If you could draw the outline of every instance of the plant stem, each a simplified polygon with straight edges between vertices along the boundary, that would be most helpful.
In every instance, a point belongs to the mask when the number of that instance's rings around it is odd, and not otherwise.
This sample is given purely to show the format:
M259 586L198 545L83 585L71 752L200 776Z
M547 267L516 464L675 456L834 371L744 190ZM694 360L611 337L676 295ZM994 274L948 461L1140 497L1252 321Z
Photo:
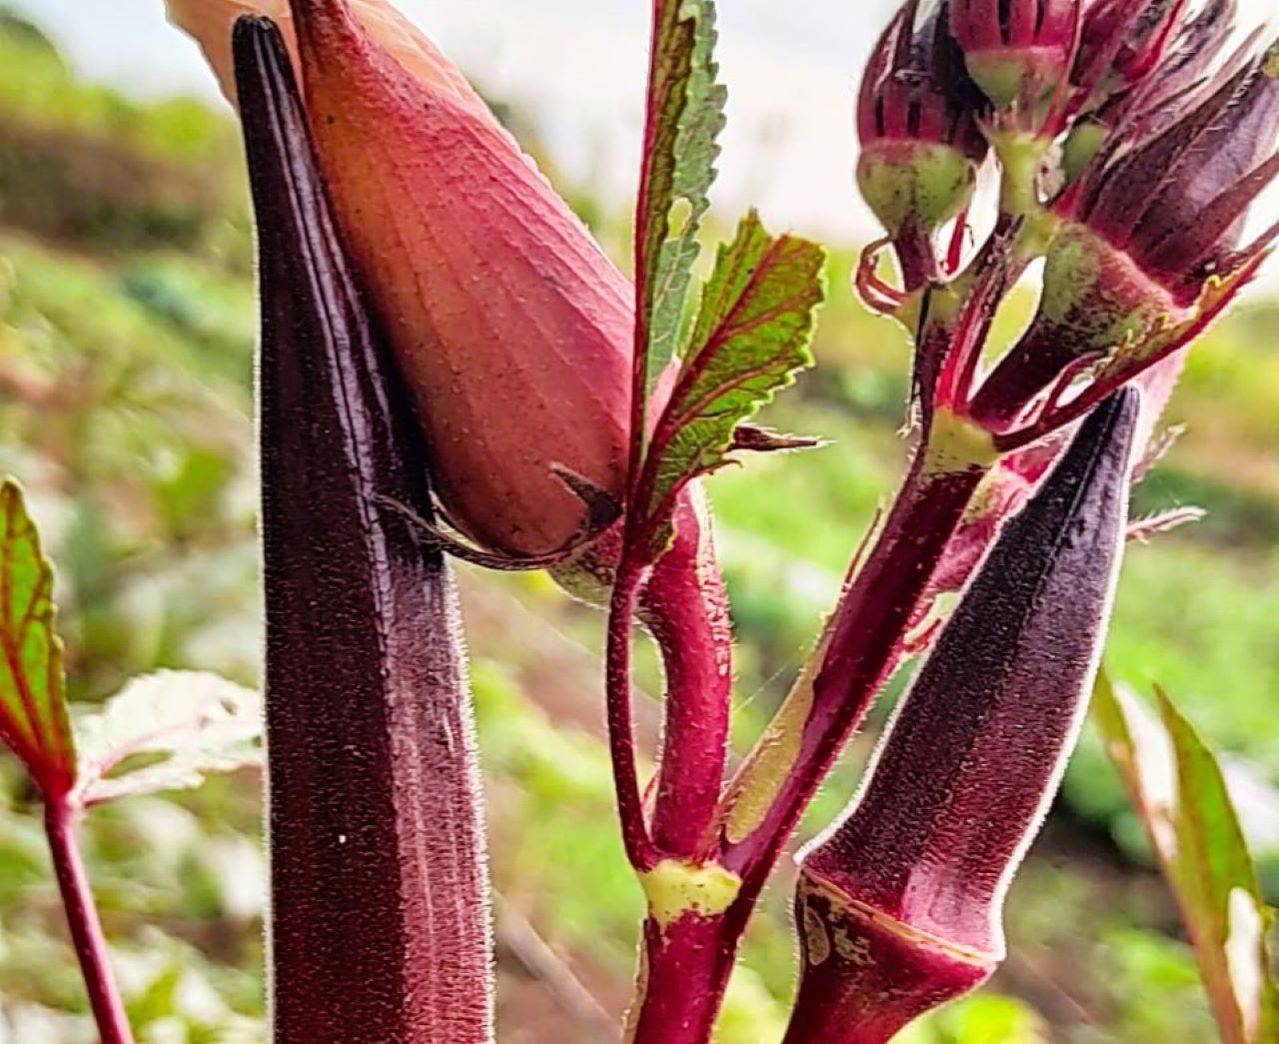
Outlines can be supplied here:
M709 1040L734 965L737 941L745 929L750 910L750 904L732 907L726 914L714 917L687 916L665 927L651 917L644 922L641 962L634 1005L629 1015L626 1036L627 1044L700 1044Z
M644 571L624 550L622 561L618 569L609 608L606 636L606 709L610 754L624 845L629 862L638 871L644 871L655 863L656 857L644 818L643 803L640 791L632 721L631 694L631 644L635 612Z
M845 743L901 657L904 638L926 598L930 579L987 468L975 466L953 471L934 471L925 441L866 562L845 591L832 622L831 637L809 689L801 683L775 720L785 723L783 734L770 730L729 787L721 862L743 878L739 895L725 913L715 917L688 916L661 930L651 921L645 925L644 963L631 1030L636 1043L699 1044L707 1040L725 990L737 948L755 903L797 822ZM732 815L734 804L759 808L743 822ZM779 766L775 752L792 746L794 755ZM797 699L801 715L787 715Z
M110 963L108 947L103 932L84 863L75 835L75 828L83 810L66 795L47 800L45 812L45 826L55 871L70 932L102 1044L132 1044L133 1039Z
M827 653L812 682L811 706L800 728L797 754L783 780L750 779L752 757L734 785L735 792L756 785L775 785L777 793L764 817L749 832L726 838L724 864L743 876L748 890L753 880L766 878L809 801L825 778L849 735L860 723L873 700L901 660L904 638L921 607L930 579L987 468L981 467L939 472L929 471L927 449L920 450L874 547L835 611Z
M994 147L1002 168L1001 191L1001 214L1014 217L1028 217L1040 212L1037 184L1039 171L1047 148L1047 141L1038 135L1012 131L994 135Z
M640 613L663 653L667 687L662 754L654 801L652 831L655 845L664 852L686 858L697 858L720 801L731 716L732 637L722 576L716 559L709 519L703 515L701 489L690 489L681 499L675 520L676 544L656 564L640 598Z

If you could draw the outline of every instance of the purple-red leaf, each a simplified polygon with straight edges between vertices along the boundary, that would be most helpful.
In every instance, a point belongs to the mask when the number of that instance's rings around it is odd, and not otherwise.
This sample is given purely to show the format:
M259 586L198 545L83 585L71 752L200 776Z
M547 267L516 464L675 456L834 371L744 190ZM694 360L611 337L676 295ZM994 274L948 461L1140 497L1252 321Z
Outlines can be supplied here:
M284 47L271 22L243 19L235 26L234 53L258 227L263 316L260 380L264 558L267 625L266 695L270 798L271 884L270 944L276 1041L484 1042L492 1036L491 946L479 787L455 593L447 567L410 522L380 505L386 496L430 515L421 446L400 386L371 327L335 232Z

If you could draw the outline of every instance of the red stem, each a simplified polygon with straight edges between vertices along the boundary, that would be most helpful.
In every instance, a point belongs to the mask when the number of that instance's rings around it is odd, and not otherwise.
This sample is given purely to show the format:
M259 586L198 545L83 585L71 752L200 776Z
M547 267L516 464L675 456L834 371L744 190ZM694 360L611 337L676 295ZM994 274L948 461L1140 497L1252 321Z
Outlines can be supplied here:
M110 964L108 947L102 929L86 869L75 836L75 829L82 810L67 796L48 799L45 812L45 827L68 925L102 1044L132 1044L133 1039L117 984Z
M804 809L828 773L833 761L902 657L903 641L927 592L928 583L986 470L980 469L929 474L925 465L925 450L921 449L867 561L844 595L836 612L829 651L815 678L812 709L804 727L797 761L760 826L742 841L725 845L724 863L746 879L745 891L763 884Z
M700 490L691 490L682 499L675 520L677 534L674 546L657 563L641 597L640 612L662 651L666 670L666 716L661 765L653 814L653 840L662 851L685 858L696 858L720 800L731 715L731 633L726 594L715 554L708 520L699 517Z
M932 237L915 219L909 219L902 228L894 242L901 272L904 290L908 294L940 279L941 274Z
M736 943L743 933L753 904L737 904L723 916L708 918L690 915L664 927L651 919L645 922L637 1005L628 1019L628 1044L702 1044L709 1041L735 961Z
M641 871L651 868L657 860L644 816L642 795L639 788L631 704L631 648L633 623L644 571L626 552L617 572L609 609L606 639L606 712L610 753L625 851L632 866Z
M756 901L802 813L825 778L837 754L902 656L903 640L929 591L929 581L985 472L981 469L928 474L921 448L876 544L837 607L832 642L814 685L814 699L795 764L758 828L737 843L723 842L720 861L744 879L737 899L722 916L712 918L686 917L658 933L651 923L645 929L645 979L633 1024L634 1041L670 1044L701 1044L707 1039L741 938Z

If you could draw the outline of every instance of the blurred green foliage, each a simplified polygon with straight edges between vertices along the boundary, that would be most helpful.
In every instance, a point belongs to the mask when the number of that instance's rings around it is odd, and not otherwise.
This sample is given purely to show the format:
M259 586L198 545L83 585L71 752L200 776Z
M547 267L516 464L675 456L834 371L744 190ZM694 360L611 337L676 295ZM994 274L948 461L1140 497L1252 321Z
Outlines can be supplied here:
M23 23L0 14L0 470L22 478L57 567L72 696L98 702L131 676L158 667L211 669L253 685L260 674L260 623L251 406L254 323L250 224L232 120L187 100L144 104L80 81L46 41ZM1279 306L1250 304L1198 347L1171 414L1192 424L1190 434L1140 491L1145 509L1192 501L1210 509L1208 523L1134 549L1127 566L1109 659L1115 675L1136 683L1155 677L1184 698L1184 709L1216 742L1250 760L1262 779L1279 782L1279 736L1269 713L1279 676ZM612 1013L628 998L640 894L622 859L599 724L598 615L567 602L543 577L496 578L466 573L464 579L497 886ZM739 637L738 741L748 744L788 686L866 528L900 473L908 355L896 327L859 310L848 287L854 252L835 253L830 298L816 346L819 368L768 412L771 426L829 439L825 449L752 461L711 482ZM1150 869L1117 780L1091 739L1073 765L1059 810L1015 888L1010 910L1011 957L991 989L910 1031L909 1044L1213 1040L1206 1004L1166 895ZM263 1010L261 911L264 883L259 780L245 772L182 796L131 800L94 815L85 834L92 873L141 1040L260 1041ZM30 1044L92 1040L77 972L63 930L33 797L13 762L0 761L0 1039ZM779 1037L794 970L786 873L764 898L722 1024L724 1044L767 1044ZM501 943L502 1041L593 1040ZM859 738L808 819L816 830L847 800L874 736ZM628 229L619 209L583 193L572 200L618 256ZM657 688L651 657L641 678Z

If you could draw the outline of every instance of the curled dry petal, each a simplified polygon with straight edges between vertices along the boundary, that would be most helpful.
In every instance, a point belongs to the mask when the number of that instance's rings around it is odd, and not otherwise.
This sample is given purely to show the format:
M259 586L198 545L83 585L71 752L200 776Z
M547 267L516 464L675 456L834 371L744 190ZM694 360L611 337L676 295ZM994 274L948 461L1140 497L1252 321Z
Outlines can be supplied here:
M805 965L788 1044L884 1041L920 1013L980 983L1004 955L1000 912L1006 888L1052 799L1083 717L1105 634L1124 540L1132 443L1138 412L1138 393L1128 391L1108 401L1086 421L1062 460L1024 512L1007 526L902 703L847 817L802 854L798 904Z

